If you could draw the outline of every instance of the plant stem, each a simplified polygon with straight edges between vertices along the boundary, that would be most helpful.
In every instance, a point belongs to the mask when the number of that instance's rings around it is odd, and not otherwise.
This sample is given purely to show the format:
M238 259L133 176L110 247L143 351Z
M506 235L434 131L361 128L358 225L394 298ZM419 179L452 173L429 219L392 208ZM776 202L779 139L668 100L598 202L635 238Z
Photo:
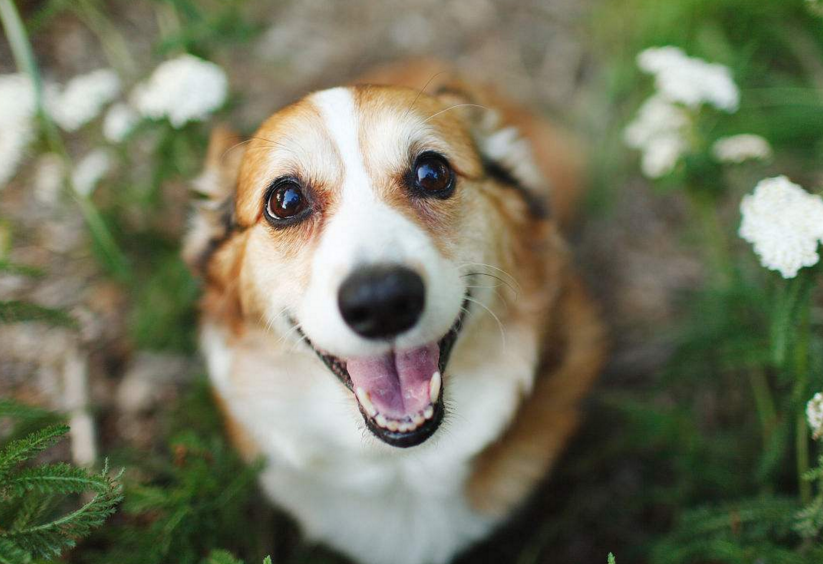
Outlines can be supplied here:
M812 484L804 478L809 469L809 432L806 420L804 407L808 394L810 325L809 320L810 308L809 299L812 292L801 290L801 297L795 309L796 331L794 350L794 374L795 378L794 393L794 404L798 412L796 422L796 458L799 489L802 504L806 505L811 502L812 490ZM808 273L804 272L799 275L803 278L795 282L811 290L811 277Z
M809 463L808 428L805 416L802 409L797 417L796 426L796 453L797 473L801 503L805 506L811 502L812 492L811 483L804 478L809 469Z
M764 371L760 369L750 369L748 373L762 430L764 447L766 447L777 420L777 413L770 387Z
M701 232L705 239L705 246L708 250L708 260L712 270L711 274L722 287L727 285L732 281L731 260L725 233L717 217L717 203L709 197L696 195L690 190L691 198L700 220Z
M128 44L122 35L93 0L76 0L74 11L97 37L109 62L123 76L133 76L136 72L136 66L129 50Z

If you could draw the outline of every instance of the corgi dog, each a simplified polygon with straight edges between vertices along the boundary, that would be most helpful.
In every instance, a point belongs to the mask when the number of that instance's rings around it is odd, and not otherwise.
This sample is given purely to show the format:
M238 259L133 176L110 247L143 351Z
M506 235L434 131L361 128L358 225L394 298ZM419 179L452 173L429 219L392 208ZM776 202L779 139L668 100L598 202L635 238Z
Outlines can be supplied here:
M575 273L560 229L570 221L579 192L575 154L548 123L486 88L461 79L448 67L435 62L415 62L379 69L351 85L315 92L275 112L248 140L220 127L212 135L205 170L195 184L200 196L184 246L184 256L203 281L201 347L230 438L245 458L266 460L260 483L267 496L297 520L306 536L364 564L444 564L510 517L547 474L579 422L579 403L594 380L604 360L604 332L596 310Z

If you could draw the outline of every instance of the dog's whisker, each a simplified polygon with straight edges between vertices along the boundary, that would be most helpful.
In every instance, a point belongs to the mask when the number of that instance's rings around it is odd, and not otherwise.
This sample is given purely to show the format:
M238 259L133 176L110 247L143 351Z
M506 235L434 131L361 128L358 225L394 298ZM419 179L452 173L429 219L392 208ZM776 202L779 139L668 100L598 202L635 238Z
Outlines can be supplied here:
M474 303L481 307L489 313L494 319L497 323L499 328L504 348L506 348L506 339L505 330L503 325L498 316L488 307L480 301L467 296L466 295L466 300L470 302Z
M491 274L478 272L472 272L459 276L466 277L475 275L480 276L486 276L494 279L500 282L500 284L490 287L499 287L504 286L511 290L514 294L516 300L519 295L519 290L513 286L507 281L497 276ZM484 286L473 286L480 288ZM466 287L472 287L471 285Z
M223 161L227 156L230 153L237 148L241 146L249 143L254 140L254 138L250 138L243 141L237 143L226 149L221 155L220 160Z
M278 346L285 343L292 338L295 333L299 333L301 328L299 324L295 324L294 326L281 335L277 342ZM298 343L302 340L306 339L305 334L301 338L296 341Z
M420 97L432 81L439 76L448 72L444 70L435 73L430 77L424 85L418 92L414 99L403 115L403 120L407 117Z
M430 120L444 113L457 108L462 107L475 107L480 108L485 110L489 110L488 107L473 103L459 103L461 104L456 104L435 113L426 118L422 123L426 123Z
M458 266L458 270L459 269L475 266L484 268L488 268L498 272L510 278L512 282L516 284L522 290L522 286L516 278L512 275L503 269L489 264L477 262L469 262Z

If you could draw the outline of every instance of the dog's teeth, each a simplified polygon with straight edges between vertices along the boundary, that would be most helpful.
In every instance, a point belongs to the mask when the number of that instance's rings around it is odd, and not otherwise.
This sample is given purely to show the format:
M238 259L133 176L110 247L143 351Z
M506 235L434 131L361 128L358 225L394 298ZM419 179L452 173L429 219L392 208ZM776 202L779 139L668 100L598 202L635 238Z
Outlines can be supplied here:
M436 403L440 395L442 379L439 371L436 371L433 375L430 382L430 400L432 404Z
M415 427L410 423L402 423L398 426L398 430L403 433L408 432L414 429Z
M425 409L423 413L424 418L428 420L432 418L434 413L433 407L434 406L430 405L425 408Z
M379 427L387 428L388 423L387 420L383 414L378 414L375 418L375 421Z
M361 405L370 417L374 417L377 413L377 411L372 402L370 396L369 392L365 391L362 387L357 387L355 392L358 399Z
M394 432L398 431L399 427L399 423L397 421L393 420L388 420L386 427L391 431Z
M424 417L420 414L415 414L412 418L412 422L415 428L421 425L425 421Z

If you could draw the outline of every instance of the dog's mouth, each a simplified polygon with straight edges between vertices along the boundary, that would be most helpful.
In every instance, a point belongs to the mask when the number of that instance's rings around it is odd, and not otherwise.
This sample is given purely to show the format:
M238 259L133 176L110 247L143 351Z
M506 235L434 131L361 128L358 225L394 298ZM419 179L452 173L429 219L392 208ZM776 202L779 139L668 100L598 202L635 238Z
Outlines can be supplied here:
M404 350L393 350L383 355L371 357L345 359L324 352L315 347L301 330L301 335L329 369L357 398L360 411L368 428L377 438L390 445L403 448L419 445L433 435L440 425L445 415L443 384L443 376L452 350L463 326L468 309L469 300L465 300L460 314L450 329L440 340L416 348Z

